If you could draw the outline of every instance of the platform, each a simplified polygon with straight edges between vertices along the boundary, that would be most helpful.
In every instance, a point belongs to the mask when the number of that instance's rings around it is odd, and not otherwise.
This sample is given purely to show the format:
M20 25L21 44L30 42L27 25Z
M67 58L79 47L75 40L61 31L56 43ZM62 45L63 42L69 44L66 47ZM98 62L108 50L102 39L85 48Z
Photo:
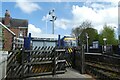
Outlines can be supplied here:
M51 75L47 76L34 77L27 79L24 80L42 80L40 79L44 80L45 77L45 80L65 80L63 79L68 80L66 79L70 80L69 79L73 80L76 79L74 80L78 80L82 79L85 80L83 79L87 80L85 79L94 80L90 75L86 74L81 74L77 71L73 69L69 68L67 68L67 72L66 70L65 74L58 74L54 76ZM74 79L73 79L73 78L74 78Z
M104 55L101 53L84 53L87 55Z

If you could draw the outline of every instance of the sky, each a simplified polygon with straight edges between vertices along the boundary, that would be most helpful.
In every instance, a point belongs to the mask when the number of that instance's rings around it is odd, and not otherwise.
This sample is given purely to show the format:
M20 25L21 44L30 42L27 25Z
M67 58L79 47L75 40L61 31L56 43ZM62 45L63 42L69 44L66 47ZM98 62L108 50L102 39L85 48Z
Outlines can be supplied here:
M79 26L82 22L87 20L92 22L93 28L97 29L99 33L103 29L103 25L106 24L111 26L116 27L115 30L117 36L118 28L118 1L120 0L107 0L107 2L104 0L95 1L91 0L76 1L74 2L75 1L55 0L48 1L44 0L37 1L39 0L8 0L0 0L0 17L4 17L5 11L6 9L9 10L12 18L23 19L27 19L29 23L28 26L28 32L31 33L33 34L31 35L48 34L52 34L52 25L51 20L50 22L51 16L47 13L49 13L49 11L54 9L55 11L54 10L55 15L57 18L55 21L55 34L66 35L67 35L71 34L71 30L74 28Z

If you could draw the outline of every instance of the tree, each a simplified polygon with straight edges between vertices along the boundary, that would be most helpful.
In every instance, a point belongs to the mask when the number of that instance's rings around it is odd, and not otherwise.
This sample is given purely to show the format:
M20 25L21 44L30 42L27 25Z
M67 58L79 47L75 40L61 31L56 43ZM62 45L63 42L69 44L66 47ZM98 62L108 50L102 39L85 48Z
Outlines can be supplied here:
M82 24L77 27L72 29L72 36L73 34L76 38L77 37L81 34L83 30L87 28L91 28L92 26L91 22L86 20L87 21L83 21Z
M104 44L103 39L104 38L108 39L107 40L106 43L109 45L117 45L118 43L117 39L115 37L115 32L113 27L111 26L107 26L107 24L105 24L103 28L103 29L99 35L99 41L102 46Z
M72 35L75 35L73 36L78 37L80 35L81 29L78 27L74 28L72 30Z
M86 44L87 40L86 42L87 39L86 34L88 34L89 40L88 41L89 45L92 45L92 43L94 40L98 40L98 36L99 38L97 30L93 28L87 28L85 29L84 29L79 38L80 39L82 43Z
M86 36L86 32L88 34L89 38L89 45L92 44L93 40L98 40L98 33L96 29L92 28L93 26L90 21L86 21L82 22L82 24L80 26L73 29L72 30L72 34L80 40L81 43L77 43L80 45L82 43L86 44L86 39L87 41ZM78 37L79 37L80 38L78 38Z

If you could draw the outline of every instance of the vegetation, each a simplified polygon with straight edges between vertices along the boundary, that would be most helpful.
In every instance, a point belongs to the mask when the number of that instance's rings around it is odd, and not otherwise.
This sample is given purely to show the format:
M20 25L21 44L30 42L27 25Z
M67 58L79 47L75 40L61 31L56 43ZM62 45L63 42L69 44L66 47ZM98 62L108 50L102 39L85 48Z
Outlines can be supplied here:
M81 33L82 33L84 29L88 28L92 28L93 27L90 21L83 21L82 24L77 27L73 29L72 28L72 33L75 37L79 37L77 36L81 35Z
M108 40L106 41L107 45L118 45L118 41L115 37L115 32L113 27L111 26L107 26L106 23L103 27L103 29L100 33L99 35L98 32L95 28L94 30L92 23L89 21L86 21L82 22L82 24L80 26L73 29L72 30L72 35L73 35L77 38L78 38L79 41L80 39L80 43L78 43L80 46L81 43L86 44L87 41L85 40L87 40L86 33L89 37L89 45L92 45L92 43L94 40L98 40L101 46L102 45L104 44L103 39L104 38L105 38Z
M79 39L80 39L82 43L86 44L87 40L86 42L87 38L87 34L89 38L88 37L89 41L88 39L89 43L88 41L89 45L92 45L92 42L96 40L98 40L98 33L96 29L92 28L86 28L86 30L85 28L79 37Z
M99 41L101 45L105 44L103 42L103 38L106 38L107 39L106 43L108 44L106 45L117 45L118 43L118 41L115 37L115 32L113 27L112 26L108 26L105 24L103 28L103 29L99 35Z
M80 45L82 43L86 44L87 36L88 34L89 38L89 45L91 45L93 41L94 40L98 40L98 34L97 30L93 28L93 26L90 21L86 21L82 22L82 24L80 26L73 29L72 30L72 34L80 40L80 43L77 43ZM87 35L86 36L86 34L87 34Z

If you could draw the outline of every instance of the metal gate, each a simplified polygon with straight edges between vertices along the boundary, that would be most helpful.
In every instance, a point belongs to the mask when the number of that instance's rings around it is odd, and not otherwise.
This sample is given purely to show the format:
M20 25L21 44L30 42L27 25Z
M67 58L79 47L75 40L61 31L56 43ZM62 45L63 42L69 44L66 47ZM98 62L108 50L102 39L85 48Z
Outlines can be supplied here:
M65 50L66 50L64 54L64 58L66 61L66 67L68 67L73 68L77 70L81 73L84 73L85 61L84 47L84 45L77 47L71 47L73 48L69 47L66 47Z

